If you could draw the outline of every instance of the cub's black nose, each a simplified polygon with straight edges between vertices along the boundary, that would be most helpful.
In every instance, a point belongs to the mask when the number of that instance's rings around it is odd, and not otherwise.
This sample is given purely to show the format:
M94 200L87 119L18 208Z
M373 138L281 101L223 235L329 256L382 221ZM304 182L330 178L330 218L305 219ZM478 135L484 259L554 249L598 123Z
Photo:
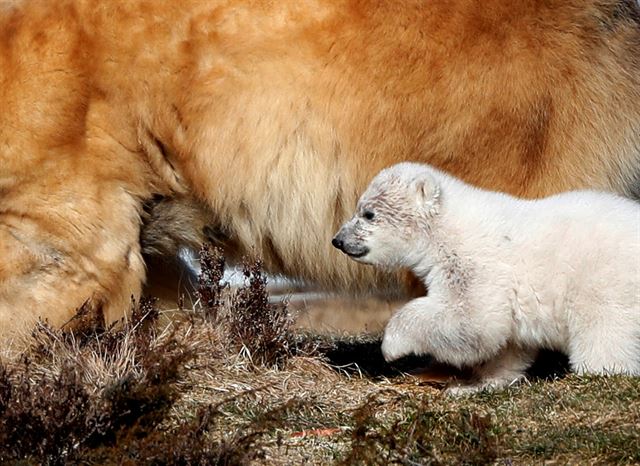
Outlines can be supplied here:
M332 240L332 245L336 248L340 250L343 250L344 244L344 242L340 239L336 237L335 236Z

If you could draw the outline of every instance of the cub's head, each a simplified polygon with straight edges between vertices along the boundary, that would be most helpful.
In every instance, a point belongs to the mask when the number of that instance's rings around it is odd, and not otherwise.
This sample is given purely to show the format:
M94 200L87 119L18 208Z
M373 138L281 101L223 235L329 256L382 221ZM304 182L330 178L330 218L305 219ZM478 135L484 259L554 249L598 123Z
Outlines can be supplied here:
M363 263L388 267L411 266L417 251L426 239L429 223L437 214L440 201L440 187L428 166L412 163L401 163L383 170L375 177L358 202L356 211L352 218L343 225L333 239L332 244L355 260Z

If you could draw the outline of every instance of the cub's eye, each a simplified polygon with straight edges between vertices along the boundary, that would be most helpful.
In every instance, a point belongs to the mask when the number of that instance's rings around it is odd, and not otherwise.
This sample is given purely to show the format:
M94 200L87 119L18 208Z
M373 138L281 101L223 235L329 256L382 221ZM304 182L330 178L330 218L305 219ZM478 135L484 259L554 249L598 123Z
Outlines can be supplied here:
M367 210L363 213L363 217L368 220L373 220L375 216L374 212L369 210Z

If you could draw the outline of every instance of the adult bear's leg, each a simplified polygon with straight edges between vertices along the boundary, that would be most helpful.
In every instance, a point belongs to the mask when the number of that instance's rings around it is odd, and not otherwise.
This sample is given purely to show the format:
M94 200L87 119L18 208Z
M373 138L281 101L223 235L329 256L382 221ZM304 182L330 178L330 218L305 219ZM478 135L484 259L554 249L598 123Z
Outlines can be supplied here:
M145 268L140 251L140 210L144 193L134 181L136 168L124 169L116 152L104 153L95 146L91 152L85 147L86 154L69 156L59 153L32 167L29 173L14 173L2 196L0 207L0 347L4 349L28 332L40 317L55 326L61 326L71 319L78 308L85 304L101 310L107 323L122 318L131 309L131 299L139 296L145 275Z

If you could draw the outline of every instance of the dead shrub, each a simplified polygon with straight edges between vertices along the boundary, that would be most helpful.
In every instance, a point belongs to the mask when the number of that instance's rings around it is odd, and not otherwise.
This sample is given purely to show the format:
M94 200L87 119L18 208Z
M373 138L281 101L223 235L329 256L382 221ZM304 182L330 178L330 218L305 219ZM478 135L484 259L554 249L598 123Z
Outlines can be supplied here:
M246 283L236 291L231 300L231 308L226 316L226 325L231 343L239 351L245 351L256 365L272 366L280 364L292 354L294 343L293 335L291 330L292 320L288 312L286 303L270 304L267 288L267 281L262 269L262 261L246 259L243 265L243 272Z
M208 246L201 251L202 269L198 292L202 311L164 331L158 327L158 312L154 299L145 299L133 307L131 318L111 326L105 326L102 314L88 303L79 309L76 316L62 329L54 329L40 322L33 331L31 348L20 358L0 367L0 463L19 461L48 464L84 463L92 464L242 464L261 455L259 440L275 414L270 414L222 438L212 439L210 432L224 430L220 424L223 415L218 407L209 407L184 420L168 422L170 410L180 396L178 384L190 364L201 361L204 354L220 359L223 368L226 359L240 352L249 356L255 365L277 366L292 354L294 343L286 304L271 305L260 261L246 261L244 268L246 284L231 294L223 281L224 257L220 251ZM194 340L188 338L196 334L201 335Z
M223 293L228 287L228 284L223 281L224 272L226 263L223 251L219 248L215 247L210 243L206 241L203 245L199 253L200 265L201 269L198 279L198 286L196 292L202 310L206 317L213 320L216 320L225 303Z
M151 323L157 314L152 303L147 302L136 307L131 319L118 329L106 329L98 322L85 318L87 326L70 330L55 330L42 323L34 330L32 348L19 359L0 367L0 462L24 460L48 464L60 464L72 462L97 445L114 444L134 432L137 437L144 437L160 423L178 396L175 384L185 363L192 357L191 352L171 335L157 336ZM97 375L102 375L102 383L96 388Z
M229 348L250 358L255 366L279 366L298 349L302 349L302 344L298 345L292 331L292 320L288 312L286 302L271 304L267 287L267 279L264 273L261 260L247 257L243 261L243 273L245 284L236 290L229 290L228 284L223 281L225 262L222 250L207 243L200 251L200 261L201 269L197 294L202 315L211 322L220 326L220 330L226 338Z

